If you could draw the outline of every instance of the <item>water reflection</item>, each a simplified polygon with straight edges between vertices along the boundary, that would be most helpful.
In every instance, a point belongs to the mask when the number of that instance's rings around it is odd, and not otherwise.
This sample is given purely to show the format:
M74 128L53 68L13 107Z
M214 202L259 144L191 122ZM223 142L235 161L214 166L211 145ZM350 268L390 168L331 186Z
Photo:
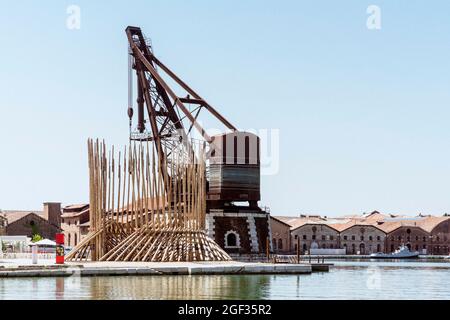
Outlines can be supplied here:
M66 278L8 278L0 279L0 299L140 299L304 299L450 299L450 263L438 263L408 262L403 263L383 262L366 262L336 261L336 266L327 273L315 273L311 275L260 275L188 276L146 276L84 277L74 276Z
M92 278L89 280L93 299L120 299L124 297L128 299L243 299L263 299L270 286L270 278L265 276L250 276L252 277L226 275L228 276L148 276L126 277L102 277Z

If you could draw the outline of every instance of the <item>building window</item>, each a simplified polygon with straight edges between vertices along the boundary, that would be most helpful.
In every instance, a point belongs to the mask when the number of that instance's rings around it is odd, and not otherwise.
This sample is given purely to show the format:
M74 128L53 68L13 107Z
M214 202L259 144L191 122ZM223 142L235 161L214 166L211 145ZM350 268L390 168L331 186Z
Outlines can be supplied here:
M379 236L377 236L377 241L380 241L381 239L381 237Z
M395 245L391 244L391 252L392 252L396 251L394 250L394 246Z
M330 244L330 249L333 249L333 244Z
M402 239L402 237L400 236L398 236L398 240L401 241Z
M78 241L77 240L77 234L74 234L74 245L76 246Z
M364 241L364 236L362 236L360 237L361 241Z
M377 252L381 252L381 245L379 244L377 244Z
M344 239L345 240L349 239L348 238L345 234Z
M283 249L283 246L282 239L279 239L278 242L278 249L281 250Z
M333 241L334 240L334 236L332 235L330 235L330 240Z
M71 246L71 235L69 232L68 237L68 245Z
M352 236L352 240L355 240L356 238L353 234Z
M307 235L303 235L303 240L307 240Z
M295 241L298 237L298 235L295 235L294 237Z
M230 230L225 235L225 248L239 248L240 246L240 239L238 233L234 231Z
M277 243L275 238L273 238L272 242L273 250L277 250Z
M416 236L416 241L419 241L419 236Z
M425 236L423 238L423 242L426 242L427 240Z
M324 244L322 244L322 248L325 249L326 247L326 245Z
M369 241L373 241L373 237L371 236L369 236Z
M312 240L316 240L316 235L312 235Z
M326 236L324 235L322 235L322 240L325 241L326 240Z

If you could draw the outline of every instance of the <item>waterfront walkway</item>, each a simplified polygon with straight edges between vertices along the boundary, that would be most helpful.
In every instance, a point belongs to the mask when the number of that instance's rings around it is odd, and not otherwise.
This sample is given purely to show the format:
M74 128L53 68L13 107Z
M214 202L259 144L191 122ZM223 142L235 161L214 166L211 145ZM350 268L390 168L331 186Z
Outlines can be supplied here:
M87 276L140 275L208 275L231 274L309 274L315 270L311 264L283 264L261 263L229 262L166 262L162 263L154 262L90 262L84 263L70 262L63 265L55 265L53 260L40 260L38 265L32 265L30 260L20 261L8 260L9 261L0 260L0 277L25 277L56 276Z

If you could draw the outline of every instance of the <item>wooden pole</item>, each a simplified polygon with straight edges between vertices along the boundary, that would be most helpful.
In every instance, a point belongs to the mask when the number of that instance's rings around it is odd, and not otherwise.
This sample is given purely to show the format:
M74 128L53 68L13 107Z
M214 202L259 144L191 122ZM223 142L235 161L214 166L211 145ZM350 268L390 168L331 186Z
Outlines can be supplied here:
M114 148L108 151L105 143L88 139L88 150L90 205L90 232L67 256L68 261L78 261L87 260L89 254L91 261L184 261L231 260L227 253L206 235L205 228L206 209L205 168L204 150L201 146L194 150L180 149L166 156L164 161L156 161L155 156L156 151L154 142L140 145L133 144L124 149L123 155L119 152L118 162L115 158ZM266 238L266 257L270 260L270 239Z

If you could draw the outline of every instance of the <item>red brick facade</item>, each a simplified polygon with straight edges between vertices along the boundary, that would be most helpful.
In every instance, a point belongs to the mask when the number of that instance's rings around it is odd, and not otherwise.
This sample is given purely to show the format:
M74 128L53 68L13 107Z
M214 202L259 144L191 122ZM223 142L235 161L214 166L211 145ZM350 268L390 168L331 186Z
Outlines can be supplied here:
M60 227L52 224L40 216L34 213L30 213L11 223L7 225L6 231L7 235L11 235L24 236L32 237L34 234L38 234L45 238L53 240L55 239L55 235L61 231Z

